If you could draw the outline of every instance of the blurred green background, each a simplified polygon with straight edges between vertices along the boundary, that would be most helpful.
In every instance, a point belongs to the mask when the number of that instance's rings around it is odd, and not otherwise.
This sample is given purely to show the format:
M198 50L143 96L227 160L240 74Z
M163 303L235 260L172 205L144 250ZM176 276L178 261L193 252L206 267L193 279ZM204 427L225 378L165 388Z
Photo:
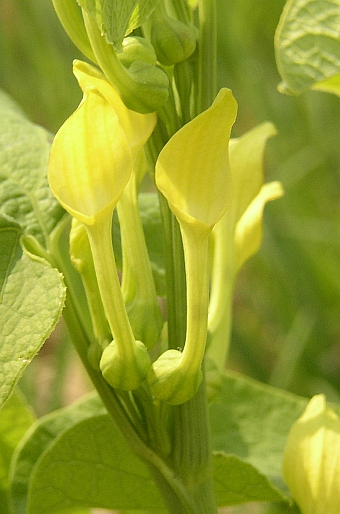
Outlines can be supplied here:
M268 143L266 155L266 180L282 180L286 193L283 199L271 203L265 208L264 241L260 252L248 262L240 274L236 288L231 352L228 366L262 381L305 396L323 392L331 402L340 400L340 261L340 208L339 195L340 173L340 98L329 94L308 92L297 98L282 95L276 90L280 80L275 63L273 37L285 0L218 0L219 42L218 85L230 87L239 103L239 112L233 135L238 136L267 119L276 125L278 135ZM55 132L77 105L81 95L71 70L73 59L81 57L61 28L50 1L34 0L0 0L0 86L18 102L31 120ZM225 512L271 513L288 511L278 506L245 506ZM62 400L58 394L45 410L56 407ZM59 350L60 363L74 357Z

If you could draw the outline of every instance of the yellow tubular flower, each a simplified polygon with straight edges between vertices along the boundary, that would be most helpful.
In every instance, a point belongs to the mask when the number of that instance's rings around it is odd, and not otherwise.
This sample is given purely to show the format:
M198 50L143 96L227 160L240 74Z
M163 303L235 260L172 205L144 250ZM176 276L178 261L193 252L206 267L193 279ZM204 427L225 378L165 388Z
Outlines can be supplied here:
M208 247L209 235L213 227L226 211L231 201L231 185L228 154L230 132L236 116L237 104L230 91L222 88L212 106L182 128L174 135L160 153L156 166L156 182L159 189L166 198L180 225L184 249L187 289L187 331L183 352L173 350L165 351L153 365L148 378L155 397L173 404L183 403L191 398L196 392L201 380L201 365L205 350L207 329L209 278Z
M340 500L340 419L334 411L326 405L325 395L317 395L312 398L303 414L293 425L289 433L284 453L283 464L283 475L293 497L303 514L335 514L339 512Z
M103 352L101 368L106 379L113 387L129 390L136 388L145 377L150 365L149 355L144 345L135 340L125 309L118 278L112 244L111 228L113 211L132 173L133 160L127 137L113 108L99 91L90 87L85 91L83 100L73 115L65 122L56 135L51 150L48 173L49 181L52 192L69 213L85 225L90 243L99 288L105 312L114 341Z
M278 198L284 193L280 183L274 182L263 185L263 156L266 143L269 137L275 135L275 127L269 123L263 123L240 138L231 140L229 149L231 173L233 188L233 196L231 205L226 213L213 229L212 238L212 261L211 294L209 308L208 331L208 346L207 355L220 372L224 369L229 343L233 292L234 284L237 273L246 260L250 258L259 248L262 240L262 218L265 205L268 201Z

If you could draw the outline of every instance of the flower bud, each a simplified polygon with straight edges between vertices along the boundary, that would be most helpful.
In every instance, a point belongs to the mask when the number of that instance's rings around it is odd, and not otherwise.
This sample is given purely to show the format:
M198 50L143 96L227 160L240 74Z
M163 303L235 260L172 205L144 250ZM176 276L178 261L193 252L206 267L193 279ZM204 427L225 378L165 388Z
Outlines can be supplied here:
M312 398L301 417L294 423L289 433L283 457L283 476L295 501L303 514L334 514L339 512L340 500L340 420L336 413L331 408L327 407L324 395L317 395Z
M169 66L183 61L189 58L195 50L197 37L196 36L195 28L176 19L169 17L162 6L155 9L151 18L150 35L150 39L156 53L159 62L164 65Z
M177 350L168 350L159 357L150 370L147 378L152 391L156 398L173 405L181 404L187 401L194 396L202 380L202 373L200 368L191 370L187 370L182 364L183 354Z
M104 350L100 362L100 368L106 381L114 388L125 390L132 390L137 388L146 376L150 367L150 357L143 343L139 341L135 341L135 345L133 347L133 355L130 359L126 359L115 342L113 340Z
M157 63L157 58L153 47L150 42L145 39L141 37L129 36L124 39L122 45L122 51L117 55L120 61L127 69L136 61L140 61L155 66Z

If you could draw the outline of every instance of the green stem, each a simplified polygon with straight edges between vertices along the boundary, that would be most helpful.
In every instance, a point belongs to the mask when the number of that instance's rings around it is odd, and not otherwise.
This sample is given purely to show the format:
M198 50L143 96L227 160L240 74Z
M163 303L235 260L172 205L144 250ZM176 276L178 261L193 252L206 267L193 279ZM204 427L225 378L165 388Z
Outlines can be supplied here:
M210 431L205 381L203 377L203 381L196 395L189 401L181 405L174 407L173 413L174 417L174 437L172 458L174 463L174 470L181 478L195 505L195 514L212 514L217 513L217 509L212 476L212 454L210 436Z
M167 294L168 332L168 338L169 348L175 349L184 347L185 336L186 332L186 286L184 257L180 230L177 221L171 211L165 198L161 194L159 195L160 207L163 221L165 245L166 250L165 255Z
M90 60L96 64L96 59L93 53L85 27L80 8L76 0L52 0L56 12L67 34L80 51Z
M216 66L217 44L217 27L216 0L199 0L198 4L199 8L199 76L198 93L197 114L210 107L216 95Z

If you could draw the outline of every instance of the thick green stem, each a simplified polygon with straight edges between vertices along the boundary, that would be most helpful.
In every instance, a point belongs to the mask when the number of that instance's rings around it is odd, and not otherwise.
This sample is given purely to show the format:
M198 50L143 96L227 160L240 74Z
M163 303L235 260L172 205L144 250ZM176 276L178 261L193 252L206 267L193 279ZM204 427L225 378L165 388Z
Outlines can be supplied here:
M174 432L173 453L172 457L175 471L182 480L195 505L195 514L212 514L217 513L217 509L212 476L212 454L210 438L210 431L207 400L206 393L205 381L204 379L196 395L189 401L181 405L174 407Z
M180 229L174 216L170 210L166 199L160 194L160 205L163 221L165 245L166 250L165 255L166 270L167 292L168 330L168 338L169 348L176 349L184 346L186 330L186 287L184 257Z

